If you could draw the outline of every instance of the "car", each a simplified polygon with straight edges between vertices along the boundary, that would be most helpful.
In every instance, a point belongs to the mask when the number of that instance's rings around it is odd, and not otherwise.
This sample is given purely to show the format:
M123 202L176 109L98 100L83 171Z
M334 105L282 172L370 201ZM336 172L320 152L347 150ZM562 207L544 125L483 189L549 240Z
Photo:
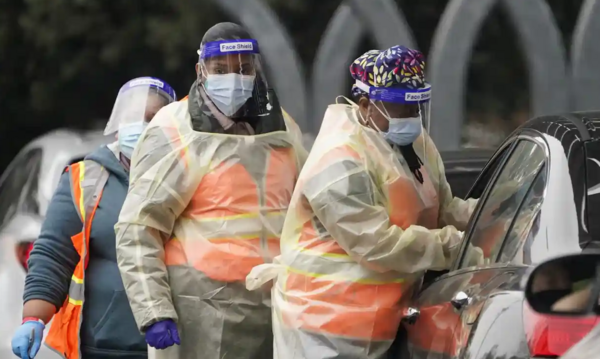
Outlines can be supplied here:
M78 132L70 130L56 130L34 140L21 150L0 177L0 290L3 294L0 297L0 358L13 358L10 340L21 322L23 288L27 269L27 260L34 241L39 235L42 223L51 198L57 186L63 169L68 165L79 161L101 145L110 142L110 138L103 136L101 131ZM56 354L43 346L36 359L58 358Z
M512 133L495 152L473 185L467 197L479 199L465 232L459 256L450 270L444 273L434 272L436 276L414 288L403 306L403 323L393 346L391 358L401 359L438 358L478 359L497 358L524 359L540 357L556 357L563 352L550 352L531 337L565 341L561 348L566 350L588 331L589 327L565 327L544 325L543 318L534 325L532 317L524 310L524 294L520 284L531 266L554 256L597 250L600 240L600 164L600 112L577 112L568 114L537 117L527 122ZM474 266L468 260L475 246L486 256L482 264Z

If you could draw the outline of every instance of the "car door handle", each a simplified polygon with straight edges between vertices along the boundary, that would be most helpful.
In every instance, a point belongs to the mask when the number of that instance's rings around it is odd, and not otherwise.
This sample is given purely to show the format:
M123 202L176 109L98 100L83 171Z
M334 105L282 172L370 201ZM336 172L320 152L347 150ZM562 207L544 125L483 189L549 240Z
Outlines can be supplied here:
M470 303L472 299L468 294L463 291L460 291L452 298L451 303L452 305L455 309L460 310L462 309Z
M420 311L417 309L413 307L409 307L404 310L402 318L402 321L407 323L411 325L414 324L420 315Z

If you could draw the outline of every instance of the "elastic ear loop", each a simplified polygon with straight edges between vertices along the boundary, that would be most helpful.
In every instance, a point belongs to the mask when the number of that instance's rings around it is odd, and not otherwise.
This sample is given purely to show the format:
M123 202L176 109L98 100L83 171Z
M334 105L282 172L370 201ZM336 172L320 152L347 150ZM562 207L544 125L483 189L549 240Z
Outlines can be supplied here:
M340 95L335 98L336 104L340 104L340 100L339 99L341 98L347 102L347 103L353 107L358 109L358 105L354 102L345 96L341 95ZM363 122L366 123L368 122L363 118L362 113L358 110L357 109L358 114ZM373 123L374 126L376 127L377 131L381 132L373 122L374 121L367 121Z
M388 121L388 123L390 122L390 118L389 114L386 114L380 109L378 107L370 98L369 101ZM370 117L370 121L377 130L377 131L381 133L386 133L380 129ZM385 110L385 106L384 105L384 109L387 113L387 110Z
M358 114L364 123L371 123L374 127L374 128L378 133L383 134L384 132L377 126L373 120L369 117L369 120L367 120L365 119L360 111L356 111L358 112Z

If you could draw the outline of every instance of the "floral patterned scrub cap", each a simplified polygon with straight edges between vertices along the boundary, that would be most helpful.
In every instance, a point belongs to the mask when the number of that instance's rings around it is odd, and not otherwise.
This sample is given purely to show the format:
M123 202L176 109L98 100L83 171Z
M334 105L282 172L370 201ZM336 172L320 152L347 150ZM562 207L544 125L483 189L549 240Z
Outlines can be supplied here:
M377 87L394 87L414 90L423 88L429 85L425 82L425 60L424 56L420 51L408 48L404 46L394 46L381 52L375 60L375 65L370 68L374 76L374 81L371 85Z
M352 87L352 95L356 97L363 95L367 95L369 91L367 87L375 85L375 81L373 69L377 56L382 52L379 50L371 50L358 57L350 66L350 73L356 82Z

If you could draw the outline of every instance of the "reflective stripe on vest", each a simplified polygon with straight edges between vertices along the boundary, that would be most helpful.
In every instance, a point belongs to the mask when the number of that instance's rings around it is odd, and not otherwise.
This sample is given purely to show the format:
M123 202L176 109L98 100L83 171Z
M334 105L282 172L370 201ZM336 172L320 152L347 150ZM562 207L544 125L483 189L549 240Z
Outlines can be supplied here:
M74 246L80 257L71 279L68 296L62 307L54 317L45 342L48 347L65 359L81 359L79 331L82 318L82 313L84 301L85 273L89 258L89 242L93 217L100 201L103 189L110 174L98 163L91 161L83 161L69 166L66 170L69 174L73 203L83 224L82 231L71 238Z

